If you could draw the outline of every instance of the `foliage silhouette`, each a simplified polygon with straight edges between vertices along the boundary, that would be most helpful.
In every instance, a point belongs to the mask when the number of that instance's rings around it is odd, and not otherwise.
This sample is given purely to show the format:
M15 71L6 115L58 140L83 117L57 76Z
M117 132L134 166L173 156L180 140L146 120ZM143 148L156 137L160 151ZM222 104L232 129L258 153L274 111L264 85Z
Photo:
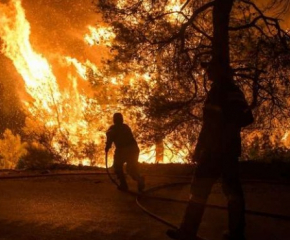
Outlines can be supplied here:
M200 128L202 104L209 89L209 77L218 82L222 85L224 81L234 80L242 89L255 112L256 127L265 128L277 127L287 123L289 110L289 88L290 42L288 31L283 29L280 24L280 18L289 8L289 1L277 0L270 1L265 7L251 0L203 1L188 0L183 2L177 1L121 1L117 3L113 0L100 0L95 3L103 16L103 20L112 27L116 35L111 48L112 55L103 71L103 76L125 75L122 85L122 95L120 101L127 106L134 106L136 115L140 115L139 128L141 133L140 137L147 143L152 144L161 139L166 138L178 147L187 143L190 147L195 141ZM92 82L93 87L98 80L96 76Z

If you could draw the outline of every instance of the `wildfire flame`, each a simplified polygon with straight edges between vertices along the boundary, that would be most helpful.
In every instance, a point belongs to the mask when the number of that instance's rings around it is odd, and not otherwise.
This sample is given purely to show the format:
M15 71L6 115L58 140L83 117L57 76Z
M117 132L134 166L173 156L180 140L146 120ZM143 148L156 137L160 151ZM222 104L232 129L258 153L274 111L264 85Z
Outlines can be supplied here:
M89 97L89 93L80 86L89 86L87 72L90 70L99 75L101 74L97 64L87 59L58 54L58 68L62 68L65 73L61 74L62 78L55 74L55 64L50 63L41 53L36 52L35 47L32 46L30 40L31 29L20 0L11 0L6 3L0 3L0 37L2 41L1 53L12 61L17 71L21 76L25 84L25 90L33 99L32 103L27 100L23 100L27 110L36 121L47 129L57 129L52 141L52 146L61 154L65 154L71 163L81 163L85 165L91 164L90 160L86 158L80 157L74 152L81 152L85 149L85 145L93 142L100 147L104 142L104 128L110 123L99 120L97 124L92 124L84 118L84 113L89 109L92 104L96 107L92 110L102 112L104 107L94 99ZM90 47L95 47L101 45L110 47L114 41L115 35L112 28L103 26L94 27L91 25L87 25L87 33L83 35L83 44ZM188 154L187 150L182 149L174 153L165 147L163 163L174 162L183 163L185 158ZM141 152L139 160L142 162L154 163L156 158L155 153L155 146ZM63 153L59 141L65 134L68 142L77 148L73 152ZM136 79L141 78L150 83L151 78L149 73L135 73L128 81L133 86L138 83ZM169 0L167 11L177 12L181 10L184 1L173 1ZM105 80L116 86L123 84L124 76L118 75ZM285 146L289 148L289 132L286 132L282 140ZM170 15L169 21L175 20L182 21L180 14L175 13ZM125 1L119 1L117 6L122 7ZM166 143L167 147L172 144ZM66 82L65 87L63 83Z
M281 140L284 145L286 148L290 149L290 131L286 131L284 135Z
M52 111L51 110L49 105L53 98L55 101L59 101L60 95L56 79L52 72L51 67L45 58L44 58L39 54L35 53L29 41L30 30L30 26L25 17L25 13L21 5L21 0L13 0L6 5L1 3L0 8L1 13L0 20L1 24L0 33L2 39L4 43L2 48L2 52L13 61L15 67L24 79L27 92L37 101L37 105L40 105L48 111ZM43 92L49 93L49 95L43 94Z
M0 20L1 24L0 33L3 44L1 51L5 56L12 60L15 67L22 77L25 83L26 92L33 98L33 109L30 104L26 100L24 104L28 107L28 111L48 128L58 126L58 132L54 138L55 142L52 144L56 149L59 148L57 140L63 132L68 133L69 141L73 144L79 143L81 138L85 142L93 141L100 143L102 132L90 131L88 124L84 119L83 112L87 106L87 97L79 93L78 86L78 79L87 80L86 72L88 68L97 71L97 67L88 60L84 63L79 62L76 58L68 57L63 57L63 60L66 62L67 66L72 65L75 67L77 75L73 75L72 73L68 73L67 77L70 81L70 87L61 91L55 75L52 70L52 67L44 57L33 49L30 42L30 25L25 16L25 12L21 4L21 0L12 0L7 4L0 4L0 9L1 13ZM40 111L46 111L45 119L41 119L39 115ZM71 159L72 162L80 162L76 159ZM83 160L84 164L88 160Z
M90 34L86 34L84 38L85 42L91 46L95 45L99 45L101 43L107 46L111 46L111 43L112 41L115 37L115 35L111 27L100 27L96 29L95 27L89 26L88 27Z
M90 127L88 122L84 118L84 114L89 104L95 101L85 94L81 94L79 88L79 81L88 81L87 71L90 70L100 75L98 68L95 64L88 60L81 62L77 58L68 56L59 56L59 64L65 68L67 73L66 78L69 83L65 88L60 88L59 81L53 71L53 67L41 53L37 53L31 44L30 39L31 29L20 0L11 0L6 4L0 3L0 9L1 13L0 20L0 35L3 42L1 52L12 61L17 71L22 77L24 81L26 90L33 100L33 104L23 99L24 104L31 115L47 129L49 129L57 127L57 132L53 139L52 146L61 153L62 149L59 140L63 134L67 134L68 140L72 145L77 145L81 142L88 143L92 141L97 144L104 142L104 131L95 130L97 126ZM110 46L115 36L112 29L113 28L101 26L97 28L90 25L87 27L88 33L84 35L84 43L92 47L97 45ZM140 154L140 162L154 162L155 158L154 154L150 154L151 150L154 152L154 146L148 152L147 150ZM70 163L81 163L85 165L91 164L89 159L79 159L71 152L65 153L70 160ZM183 162L182 157L186 155L175 155L169 152L165 154L164 162ZM107 78L114 85L122 84L123 75ZM143 74L144 79L150 81L148 74ZM99 122L100 125L106 125L105 123ZM82 151L81 146L77 151ZM73 67L74 71L68 70Z

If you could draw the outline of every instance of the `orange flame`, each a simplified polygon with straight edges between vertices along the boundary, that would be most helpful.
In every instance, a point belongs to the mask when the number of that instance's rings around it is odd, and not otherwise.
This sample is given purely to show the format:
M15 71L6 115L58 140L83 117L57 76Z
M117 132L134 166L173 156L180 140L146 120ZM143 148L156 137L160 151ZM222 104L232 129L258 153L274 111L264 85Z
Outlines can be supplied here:
M60 100L60 95L56 79L52 72L51 68L46 59L39 54L35 53L29 41L30 30L30 26L25 18L25 14L20 0L12 0L7 5L3 4L0 5L0 9L1 13L0 20L2 26L0 28L0 34L4 44L2 51L6 56L12 60L17 70L22 76L25 82L27 91L32 97L33 95L37 105L41 105L42 108L46 108L47 111L51 111L50 106L53 98L56 102ZM43 94L43 92L47 93L49 94Z
M84 113L92 103L96 106L92 111L97 111L102 112L102 106L98 104L97 100L89 98L87 94L80 94L80 85L88 82L87 70L91 70L100 75L98 66L89 60L80 61L75 57L59 55L59 64L66 70L65 80L68 82L66 87L60 87L59 81L64 79L58 79L53 71L52 65L48 61L42 54L36 52L31 44L30 39L31 29L20 0L10 0L7 4L0 3L0 36L3 43L1 51L4 55L12 61L17 71L22 77L24 81L26 90L33 100L32 104L24 100L24 104L30 114L30 118L47 129L55 129L57 130L53 138L52 147L61 154L66 154L71 163L81 163L85 165L91 164L89 158L78 158L74 152L81 152L84 148L84 143L104 144L104 127L108 124L99 119L97 123L91 124L84 117ZM103 47L110 46L115 37L115 35L112 28L103 26L96 28L92 26L87 26L89 32L84 37L83 42L90 46L102 45ZM180 150L176 155L165 148L163 163L174 162L184 162L184 159L188 152L184 150ZM133 86L138 83L138 79L143 79L154 86L149 73L135 73L129 78L129 83ZM147 149L140 154L140 162L155 162L155 148L153 145L151 149ZM64 133L67 134L68 141L71 145L77 148L67 153L62 153L61 146L59 141ZM117 87L123 84L125 76L121 74L110 78L103 78L108 82ZM180 6L180 2L170 1L171 8L167 10L179 10ZM119 5L122 6L121 0ZM103 128L99 128L100 124Z
M95 130L89 129L88 122L84 121L83 112L87 106L87 101L93 101L92 99L88 100L87 96L80 94L78 88L78 79L87 80L86 73L88 68L98 71L94 64L87 60L84 64L79 62L76 58L64 57L67 64L71 64L75 67L77 74L75 77L71 72L66 76L70 81L71 87L60 91L58 83L51 66L48 62L42 55L35 52L30 42L30 25L25 16L25 12L21 5L21 0L12 0L7 4L0 4L0 9L1 13L0 20L0 34L3 44L1 51L4 55L12 60L16 69L21 75L25 83L26 91L33 99L33 107L28 102L24 102L32 116L48 128L54 127L58 126L58 132L55 137L53 145L55 149L59 148L57 140L63 132L68 132L69 140L72 144L76 144L81 141L85 142L94 141L99 144L104 133ZM45 118L41 118L40 113L46 111ZM76 158L74 161L80 162ZM85 159L83 163L88 162Z

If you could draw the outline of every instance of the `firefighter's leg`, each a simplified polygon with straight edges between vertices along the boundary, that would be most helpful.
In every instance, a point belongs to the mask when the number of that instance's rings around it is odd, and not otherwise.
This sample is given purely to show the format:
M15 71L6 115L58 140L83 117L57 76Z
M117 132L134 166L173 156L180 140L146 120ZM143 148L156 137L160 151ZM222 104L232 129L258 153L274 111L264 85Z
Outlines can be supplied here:
M127 183L123 169L123 166L124 164L121 157L123 157L117 153L115 153L114 157L114 161L113 166L115 173L120 183L118 189L124 191L128 190L128 186Z
M195 178L193 181L191 189L191 195L180 228L183 237L181 239L187 240L191 240L196 239L197 234L202 218L205 209L205 205L213 184L216 180L213 178Z
M191 194L182 222L178 231L176 232L178 236L172 236L172 231L166 232L170 237L174 239L187 240L195 240L200 238L197 235L198 230L201 222L205 207L206 202L211 190L212 186L217 178L215 172L211 173L211 168L205 165L206 166L198 166L196 170L195 175L192 182L191 189Z
M128 159L126 169L128 174L131 176L133 180L137 181L138 187L138 191L143 191L145 187L145 181L144 177L140 175L138 166L139 150L137 147L132 149L131 149L130 153L128 153L129 158Z
M234 158L228 160L224 169L223 176L223 190L226 196L228 201L229 231L226 238L232 240L244 240L245 238L244 231L245 233L245 205L244 196L242 188L239 177L238 159Z

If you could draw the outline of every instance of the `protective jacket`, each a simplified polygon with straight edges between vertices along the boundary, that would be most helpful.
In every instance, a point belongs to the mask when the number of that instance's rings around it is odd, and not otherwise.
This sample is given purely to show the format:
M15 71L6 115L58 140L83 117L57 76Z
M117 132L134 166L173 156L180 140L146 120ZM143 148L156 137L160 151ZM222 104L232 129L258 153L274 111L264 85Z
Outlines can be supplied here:
M230 83L225 86L221 87L216 84L213 84L211 89L209 92L203 108L203 124L194 154L194 160L198 161L203 158L205 158L216 155L225 155L235 157L241 156L241 138L240 134L241 128L246 126L253 122L253 116L242 91L233 83Z
M123 123L120 118L113 122L116 123L110 127L106 133L107 137L106 146L105 150L108 152L114 142L115 147L116 147L114 155L114 160L113 167L118 178L120 182L120 186L118 186L118 189L124 191L128 190L128 187L125 175L124 174L123 167L124 163L127 163L126 166L127 173L131 176L133 180L137 181L138 185L138 191L142 191L145 186L144 178L139 174L138 166L139 148L136 141L133 136L132 132L129 126Z
M131 146L137 146L137 143L133 136L132 132L129 126L123 123L121 124L115 124L111 126L110 127L106 133L107 136L106 147L107 150L111 148L113 142L117 150L118 149L123 148Z

